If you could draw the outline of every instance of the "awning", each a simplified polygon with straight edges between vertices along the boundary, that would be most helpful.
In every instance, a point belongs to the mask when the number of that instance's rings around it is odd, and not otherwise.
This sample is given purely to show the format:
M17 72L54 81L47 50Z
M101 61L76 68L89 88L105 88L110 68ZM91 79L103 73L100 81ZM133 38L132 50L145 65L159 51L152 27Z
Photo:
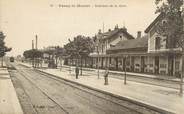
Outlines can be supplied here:
M147 54L151 56L161 56L174 55L182 55L182 50L180 49L166 49L162 50L159 50L149 51Z
M146 53L120 53L116 54L109 54L110 57L120 57L133 56L146 56L148 54Z
M61 57L65 59L72 57L69 55L66 55L64 56Z
M121 57L134 56L162 56L175 55L181 55L181 51L180 53L168 53L165 52L161 53L123 53L113 54L99 55L90 55L90 57Z
M148 54L146 53L120 53L116 54L105 54L101 55L103 54L99 55L101 54L97 55L99 54L91 55L89 56L92 57L120 57L133 56L145 56Z
M106 54L98 54L100 55L96 54L92 54L94 55L89 55L89 57L110 57L110 55Z

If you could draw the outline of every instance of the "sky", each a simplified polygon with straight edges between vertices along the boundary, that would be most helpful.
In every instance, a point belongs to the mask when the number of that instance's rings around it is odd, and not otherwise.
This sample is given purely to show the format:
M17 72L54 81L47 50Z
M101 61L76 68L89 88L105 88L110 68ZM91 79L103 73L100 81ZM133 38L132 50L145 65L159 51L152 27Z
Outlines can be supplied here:
M71 39L78 35L83 35L92 37L97 33L99 29L103 29L103 22L104 24L104 31L108 31L108 29L113 29L117 23L119 27L125 26L130 34L136 37L137 31L142 31L143 34L146 28L156 17L155 11L156 7L154 1L155 0L0 0L0 31L3 31L6 35L5 41L7 46L12 47L12 51L7 54L15 56L21 54L26 50L31 49L32 45L31 42L35 39L35 35L38 35L38 48L41 48L53 45L57 45L62 46L67 43L69 38ZM80 4L81 5L91 6L89 7L59 7L59 5L65 5L69 6L74 5L76 6ZM95 7L95 5L121 5L121 7Z

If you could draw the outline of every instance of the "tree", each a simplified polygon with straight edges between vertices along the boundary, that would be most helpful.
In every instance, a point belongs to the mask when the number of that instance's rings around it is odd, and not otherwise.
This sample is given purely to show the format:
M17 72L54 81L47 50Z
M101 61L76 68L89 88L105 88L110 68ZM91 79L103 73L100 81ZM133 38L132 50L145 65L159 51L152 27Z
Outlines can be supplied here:
M47 47L44 51L43 49L43 53L48 54L49 57L44 58L49 60L49 67L51 64L51 67L57 67L58 65L58 59L62 57L63 55L63 53L64 49L62 47L58 46L51 46Z
M65 54L69 56L71 57L69 58L76 58L77 60L77 65L79 65L79 61L80 59L81 69L81 76L82 74L82 59L87 57L94 49L94 45L93 41L90 37L86 37L81 35L79 35L73 38L75 39L72 42L69 38L69 43L64 46Z
M65 50L61 47L57 46L55 48L54 54L55 53L56 64L56 68L58 65L58 59L60 58L61 59L63 55L64 51Z
M3 66L3 57L5 56L6 52L12 51L10 50L13 48L9 48L5 46L5 44L4 40L6 36L5 36L3 32L0 31L0 57L2 57L2 62L1 66Z
M24 51L23 55L26 59L31 58L29 59L37 58L41 58L43 54L41 51L34 49L30 49L32 50L28 50Z
M34 67L36 67L35 60L36 59L44 57L43 56L43 55L42 51L35 49L32 49L24 51L23 56L27 59L31 59L32 61L33 68Z
M173 48L176 46L181 48L182 50L182 57L181 55L182 61L181 63L182 67L181 76L180 91L181 95L183 93L183 89L182 84L183 84L184 66L183 54L184 50L184 25L183 21L184 15L184 8L182 8L183 2L183 0L155 0L155 4L157 5L156 13L159 13L165 21L159 21L156 27L156 32L159 34L167 37L168 44L169 48Z
M53 46L51 47L47 47L44 51L43 49L43 53L50 55L48 56L50 57L44 59L48 59L50 61L52 59L53 59L54 50Z

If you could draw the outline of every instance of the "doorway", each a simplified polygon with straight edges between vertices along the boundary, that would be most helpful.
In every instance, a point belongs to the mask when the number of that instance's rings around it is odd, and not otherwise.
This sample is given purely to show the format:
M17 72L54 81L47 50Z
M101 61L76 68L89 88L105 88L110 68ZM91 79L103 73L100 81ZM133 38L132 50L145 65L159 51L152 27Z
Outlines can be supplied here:
M168 74L171 76L173 76L173 69L174 61L174 57L173 56L169 56L168 59Z
M115 70L118 70L118 58L115 58L115 64L116 62Z
M133 73L135 69L134 68L134 56L129 57L131 58L131 70Z
M123 57L123 71L125 71L126 63L126 59L127 58Z
M155 74L159 74L159 56L155 56Z
M145 67L145 57L143 56L141 56L141 71L143 74Z

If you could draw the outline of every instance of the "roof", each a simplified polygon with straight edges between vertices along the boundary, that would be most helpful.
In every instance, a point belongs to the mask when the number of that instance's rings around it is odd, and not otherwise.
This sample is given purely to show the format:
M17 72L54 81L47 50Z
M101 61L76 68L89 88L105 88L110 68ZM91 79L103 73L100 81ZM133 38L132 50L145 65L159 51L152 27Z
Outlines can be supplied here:
M113 37L115 35L116 35L121 32L124 33L125 36L129 39L135 39L132 35L128 33L126 28L117 28L115 29L104 33L100 34L103 35L103 39L109 39Z
M159 14L151 24L146 28L145 33L148 33L157 22L162 19L164 15L163 14L162 12L161 14Z
M119 42L113 47L112 47L109 49L107 50L117 50L128 49L143 48L147 48L148 46L148 36L146 36L148 35L144 36L141 38L134 39L130 40L124 40Z
M100 55L90 55L90 57L122 57L130 55L136 56L140 56L138 55L145 56L149 54L146 52L123 52L121 53L112 54Z

